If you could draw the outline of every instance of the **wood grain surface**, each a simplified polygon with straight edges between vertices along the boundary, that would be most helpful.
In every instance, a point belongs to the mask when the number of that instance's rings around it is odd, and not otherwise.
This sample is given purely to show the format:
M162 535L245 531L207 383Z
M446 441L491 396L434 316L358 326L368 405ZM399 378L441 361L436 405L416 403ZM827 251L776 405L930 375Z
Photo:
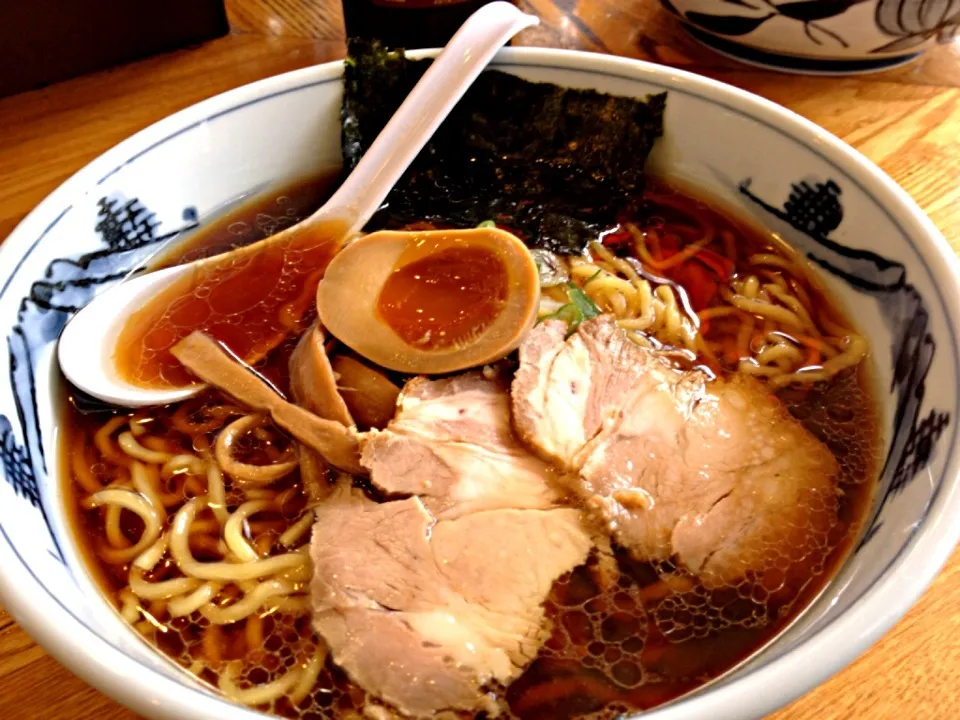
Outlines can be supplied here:
M514 44L572 48L641 58L686 69L753 91L804 115L859 149L899 182L931 217L955 250L960 251L960 44L939 47L911 65L882 73L839 79L782 75L741 66L695 43L654 0L517 0L522 9L539 14L544 24L519 36ZM0 241L47 194L83 165L125 137L175 111L220 92L271 75L341 57L344 51L341 5L330 0L227 0L232 34L205 44L0 100ZM909 720L960 716L960 554L956 554L922 599L880 643L830 681L772 716L777 720L834 720L857 718ZM91 688L54 662L0 609L0 720L131 720L137 716Z

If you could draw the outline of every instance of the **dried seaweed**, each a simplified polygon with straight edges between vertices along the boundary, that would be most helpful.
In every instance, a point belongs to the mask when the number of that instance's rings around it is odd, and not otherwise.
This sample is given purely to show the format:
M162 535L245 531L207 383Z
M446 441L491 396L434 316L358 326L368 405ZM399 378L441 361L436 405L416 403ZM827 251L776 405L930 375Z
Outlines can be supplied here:
M487 70L474 84L389 196L384 207L371 222L369 229L422 220L468 228L491 219L518 232L529 245L561 253L578 253L601 232L615 225L620 214L637 212L643 187L645 161L662 129L666 93L641 100L526 81L501 71ZM351 39L346 66L342 121L344 167L351 170L429 65L429 60L410 60L400 51L388 51L378 44Z

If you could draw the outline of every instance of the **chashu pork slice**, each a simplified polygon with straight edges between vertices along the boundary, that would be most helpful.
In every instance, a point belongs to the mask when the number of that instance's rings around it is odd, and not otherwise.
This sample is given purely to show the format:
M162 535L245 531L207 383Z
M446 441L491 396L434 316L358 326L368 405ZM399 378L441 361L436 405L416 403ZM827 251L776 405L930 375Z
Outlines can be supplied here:
M535 657L545 637L543 602L556 578L585 561L592 544L578 510L562 505L552 468L520 444L511 431L508 388L477 373L445 380L409 382L401 397L398 415L386 430L368 435L361 456L372 483L392 500L377 503L356 489L341 488L318 508L312 541L314 624L329 646L334 660L363 688L410 716L427 716L444 709L475 711L493 709L483 688L493 682L510 683Z
M513 433L510 418L510 397L507 386L496 380L487 380L478 372L439 380L415 379L407 383L403 391L400 410L385 432L371 433L363 444L361 464L370 471L372 483L386 493L417 494L437 516L446 517L487 509L552 508L563 500L563 492L555 468L529 450Z
M552 321L536 327L520 347L520 366L512 385L513 421L518 435L542 456L566 470L568 487L615 539L641 561L676 561L710 586L736 583L750 573L783 572L793 562L812 562L823 556L829 530L836 521L836 478L839 466L828 449L800 425L758 381L740 375L728 381L712 380L700 370L678 371L653 351L635 345L608 315L586 322L568 339L563 325Z

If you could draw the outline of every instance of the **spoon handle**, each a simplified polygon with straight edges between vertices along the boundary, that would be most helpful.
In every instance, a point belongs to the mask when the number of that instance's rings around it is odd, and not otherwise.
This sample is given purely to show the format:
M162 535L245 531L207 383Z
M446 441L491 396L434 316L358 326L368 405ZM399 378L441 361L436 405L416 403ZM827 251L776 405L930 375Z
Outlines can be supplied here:
M502 46L518 32L539 22L536 17L522 12L507 2L498 1L483 6L464 23L406 98L342 185L306 223L346 217L349 227L347 236L360 230L381 205L390 191L456 104Z

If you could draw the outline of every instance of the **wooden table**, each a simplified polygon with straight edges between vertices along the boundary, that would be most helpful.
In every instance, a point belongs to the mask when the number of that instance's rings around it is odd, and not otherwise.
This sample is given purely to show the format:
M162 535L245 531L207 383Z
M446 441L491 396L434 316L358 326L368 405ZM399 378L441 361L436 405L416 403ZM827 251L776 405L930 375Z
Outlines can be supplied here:
M901 184L927 212L956 250L960 251L960 45L940 47L910 66L878 74L839 79L784 76L735 64L698 45L652 0L520 0L520 6L541 16L544 24L519 36L516 43L580 49L643 58L697 72L761 94L813 120L863 152ZM164 116L214 94L268 76L341 57L344 49L340 5L329 0L227 0L233 33L199 47L160 56L0 101L0 241L8 234L32 207L75 171L120 140ZM922 600L879 644L835 678L773 716L778 720L830 720L846 718L913 720L960 716L960 555L956 554ZM133 714L83 683L49 657L0 608L0 719L131 720Z

